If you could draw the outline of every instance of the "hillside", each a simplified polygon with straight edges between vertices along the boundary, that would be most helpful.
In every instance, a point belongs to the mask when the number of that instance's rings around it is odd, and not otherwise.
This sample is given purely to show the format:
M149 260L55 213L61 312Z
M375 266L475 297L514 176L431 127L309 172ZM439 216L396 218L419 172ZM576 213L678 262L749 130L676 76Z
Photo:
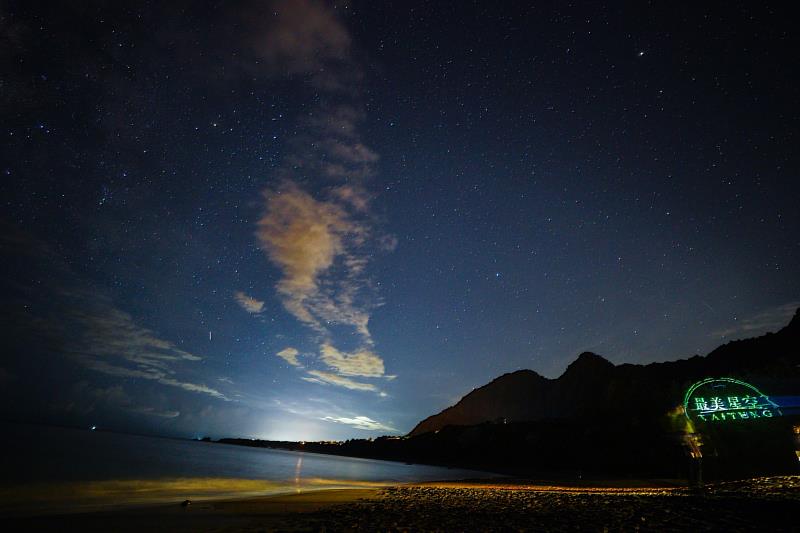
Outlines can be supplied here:
M695 381L707 377L734 377L755 382L771 394L797 394L800 383L800 309L790 323L780 331L755 338L730 342L716 349L704 357L696 356L682 360L644 365L628 364L614 365L599 355L588 352L582 353L557 379L548 379L531 370L522 370L500 376L486 385L472 391L454 405L420 422L408 435L415 436L439 430L447 426L468 426L489 422L531 422L543 420L623 414L628 418L663 414L680 403L685 389Z

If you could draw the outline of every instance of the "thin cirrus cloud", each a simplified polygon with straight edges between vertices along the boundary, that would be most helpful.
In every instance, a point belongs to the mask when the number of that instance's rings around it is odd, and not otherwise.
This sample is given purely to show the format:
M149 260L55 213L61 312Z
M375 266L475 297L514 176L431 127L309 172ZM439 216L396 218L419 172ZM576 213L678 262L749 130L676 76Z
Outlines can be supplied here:
M307 376L301 378L308 382L322 384L328 384L341 387L352 390L379 392L376 386L370 383L359 382L339 375L334 373L316 370L310 370Z
M203 358L182 349L139 324L127 313L117 308L109 298L75 274L57 253L44 242L24 233L14 232L0 239L0 253L30 258L33 269L40 264L46 264L52 274L40 283L23 283L18 288L35 312L22 314L11 312L3 319L20 324L20 331L30 336L31 342L35 343L35 351L55 349L65 352L71 360L88 369L114 377L149 380L163 385L228 401L228 397L217 389L186 378L192 374L192 367Z
M397 429L389 425L362 415L354 415L331 403L328 399L314 398L310 398L305 402L300 402L292 401L286 402L278 399L274 400L274 404L280 409L293 415L309 419L321 420L334 423L348 425L357 429L368 431L374 431L397 432ZM328 414L324 416L320 417L319 413L321 409ZM311 405L313 403L322 405Z
M151 407L141 407L139 408L131 409L131 412L152 416L169 419L176 418L181 415L180 411L166 410L157 410Z
M800 306L800 302L794 301L768 309L755 315L741 320L736 324L732 326L718 330L711 334L715 337L730 337L740 335L745 336L751 336L755 334L761 334L771 331L775 331L787 325L790 321L797 310Z
M321 420L348 425L358 429L370 431L386 431L393 432L398 430L365 416L345 417L337 417L328 416L321 418Z
M247 312L253 314L258 314L262 312L264 307L265 302L252 297L241 291L235 291L234 296L237 303Z
M179 378L177 366L202 360L202 358L178 348L172 343L155 336L153 332L136 324L130 315L108 305L102 305L101 311L75 311L74 317L84 330L84 334L73 351L75 359L84 366L92 370L112 376L150 380L166 386L174 387L190 392L205 394L222 400L229 401L228 397L218 390L201 383L193 383Z

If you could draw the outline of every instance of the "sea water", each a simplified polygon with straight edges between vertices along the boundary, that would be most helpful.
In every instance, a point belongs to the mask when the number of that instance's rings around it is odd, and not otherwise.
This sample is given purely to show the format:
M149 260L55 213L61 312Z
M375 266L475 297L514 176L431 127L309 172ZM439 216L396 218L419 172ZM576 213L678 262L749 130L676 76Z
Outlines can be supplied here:
M487 473L404 463L194 441L85 430L37 426L12 425L5 434L1 446L0 512L74 510L131 504L141 504L189 499L229 498L334 488L371 487L400 483L490 477Z

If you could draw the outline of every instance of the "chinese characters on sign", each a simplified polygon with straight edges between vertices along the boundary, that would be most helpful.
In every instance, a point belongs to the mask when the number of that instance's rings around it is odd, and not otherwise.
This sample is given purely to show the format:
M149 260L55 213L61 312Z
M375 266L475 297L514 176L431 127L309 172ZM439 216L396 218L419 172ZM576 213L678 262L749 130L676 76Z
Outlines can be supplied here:
M770 418L781 415L777 405L753 386L745 382L731 378L709 378L694 384L687 392L684 399L684 412L689 419L696 422L713 422Z

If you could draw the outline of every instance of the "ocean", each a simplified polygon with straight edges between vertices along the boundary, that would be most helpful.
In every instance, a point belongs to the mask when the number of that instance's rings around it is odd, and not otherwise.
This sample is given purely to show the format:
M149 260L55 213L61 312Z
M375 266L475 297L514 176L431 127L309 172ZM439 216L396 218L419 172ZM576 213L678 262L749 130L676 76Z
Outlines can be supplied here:
M375 487L397 483L493 477L484 472L298 452L97 431L28 425L10 425L4 433L1 445L0 514L64 512L178 501L229 498L297 492L330 488Z

